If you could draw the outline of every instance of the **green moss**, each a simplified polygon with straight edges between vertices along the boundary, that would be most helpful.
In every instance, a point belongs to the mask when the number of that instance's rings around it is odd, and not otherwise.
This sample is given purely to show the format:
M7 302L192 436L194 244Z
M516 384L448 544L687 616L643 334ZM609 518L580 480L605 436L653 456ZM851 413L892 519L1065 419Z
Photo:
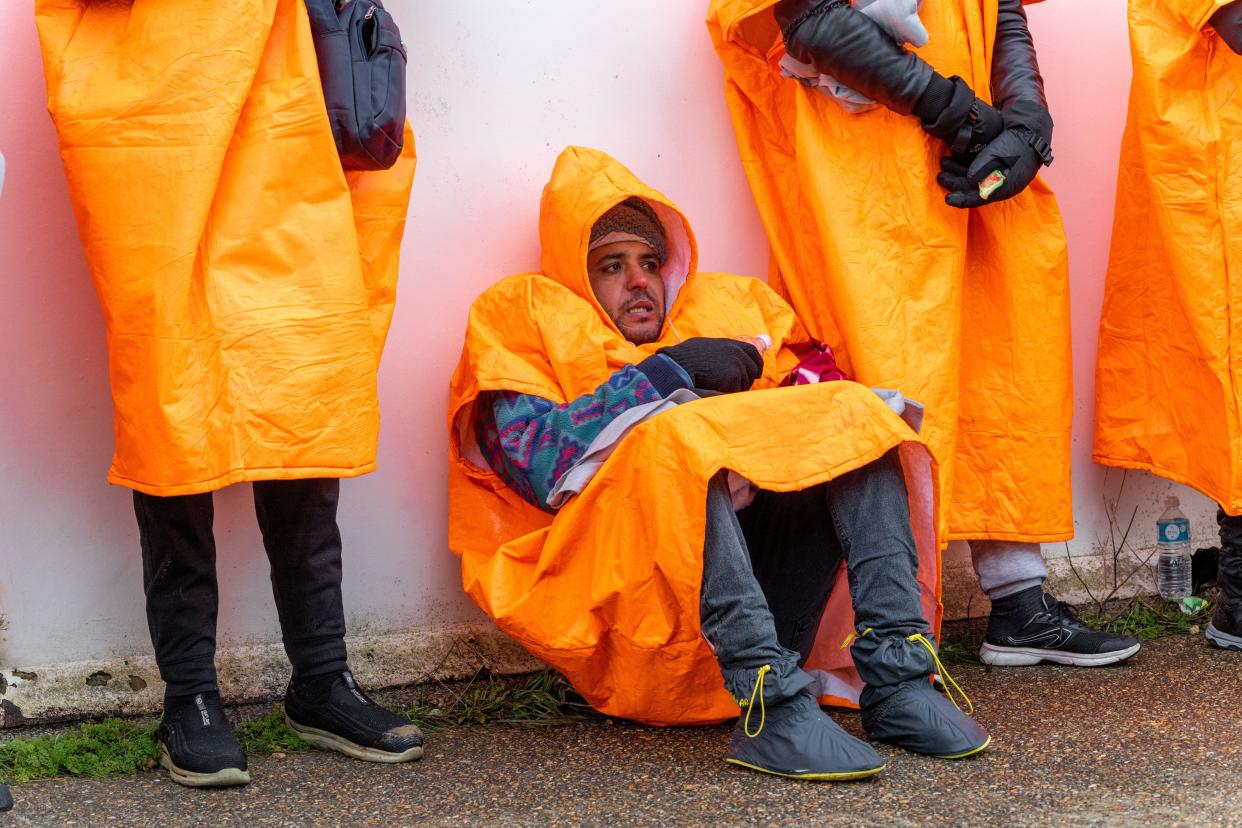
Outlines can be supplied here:
M41 778L60 776L99 777L120 773L130 773L139 768L153 765L157 755L153 723L141 722L135 723L109 718L101 723L85 723L70 731L55 735L13 740L0 743L0 778L9 783L19 783Z
M310 749L310 745L299 737L286 723L282 709L277 708L263 718L239 723L236 728L237 738L248 755L257 755L281 752L292 752Z
M456 684L420 687L413 703L401 711L426 730L485 725L554 725L594 714L560 675L547 670L513 679L482 674L463 688ZM84 723L62 733L0 742L0 782L15 783L61 776L100 777L154 767L158 756L154 722L108 719L100 723ZM262 718L237 724L236 735L248 755L296 752L312 748L287 725L280 707Z

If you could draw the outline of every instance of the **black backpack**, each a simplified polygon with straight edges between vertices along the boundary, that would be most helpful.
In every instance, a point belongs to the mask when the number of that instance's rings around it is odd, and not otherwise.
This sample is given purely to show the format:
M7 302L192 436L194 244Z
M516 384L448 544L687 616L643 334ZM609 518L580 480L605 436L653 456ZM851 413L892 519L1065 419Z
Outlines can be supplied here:
M407 53L396 24L379 0L341 0L338 8L337 0L306 0L329 120L344 170L388 169L395 164L402 150L406 109L406 73Z

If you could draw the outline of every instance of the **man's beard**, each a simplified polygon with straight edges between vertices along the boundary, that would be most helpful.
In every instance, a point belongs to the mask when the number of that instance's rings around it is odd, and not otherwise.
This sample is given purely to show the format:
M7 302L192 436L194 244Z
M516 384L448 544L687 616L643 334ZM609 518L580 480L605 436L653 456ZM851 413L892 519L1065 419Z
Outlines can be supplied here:
M613 321L629 342L636 345L642 345L657 341L662 330L665 317L665 313L659 302L647 290L629 298L619 311L618 318ZM637 327L623 324L620 320L637 304L644 301L650 304L654 313L654 319L650 322Z

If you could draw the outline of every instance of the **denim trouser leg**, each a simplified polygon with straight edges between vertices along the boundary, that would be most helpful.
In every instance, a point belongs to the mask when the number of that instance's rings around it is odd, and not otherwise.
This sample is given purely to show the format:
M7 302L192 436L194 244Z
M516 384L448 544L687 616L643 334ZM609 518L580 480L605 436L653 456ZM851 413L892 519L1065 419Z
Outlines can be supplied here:
M928 621L923 617L918 577L918 554L910 524L909 503L900 462L894 449L878 460L835 479L827 485L827 500L838 537L844 549L850 588L855 610L855 627L860 633L869 628L879 635L907 635L928 630Z
M1026 543L984 540L970 540L969 544L974 568L979 579L980 587L990 600L995 601L1042 584L1049 575L1038 543Z
M875 689L928 675L931 671L930 655L922 645L908 640L910 635L929 632L929 623L923 615L918 574L918 554L909 519L909 503L899 458L895 449L878 460L828 483L828 504L845 556L855 615L854 623L859 635L850 649L856 668L870 692L864 691L864 700L875 697Z
M780 646L773 618L761 588L753 573L749 554L741 528L734 512L724 472L713 478L708 488L701 599L701 621L703 634L712 646L724 677L726 688L736 699L747 699L754 688L758 669L769 664L773 671L765 680L764 697L770 702L791 697L814 681L798 667L799 654Z

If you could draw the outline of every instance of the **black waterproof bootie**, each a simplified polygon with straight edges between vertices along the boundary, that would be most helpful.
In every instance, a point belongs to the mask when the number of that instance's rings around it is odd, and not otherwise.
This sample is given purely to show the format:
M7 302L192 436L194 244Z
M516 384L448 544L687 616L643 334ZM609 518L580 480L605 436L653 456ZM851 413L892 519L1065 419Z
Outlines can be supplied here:
M883 636L865 634L854 642L852 652L856 666L865 683L860 699L862 725L871 739L892 744L914 752L949 759L965 758L983 751L992 742L989 734L970 717L974 707L940 664L933 641L922 634ZM933 674L938 674L947 686L957 690L967 708L963 712L947 694L936 691L931 681Z
M358 685L351 673L347 671L302 679L295 678L288 687L285 698L285 716L289 725L303 739L318 746L343 753L359 760L384 763L401 763L421 758L423 754L423 736L419 729L407 719L375 703Z
M739 699L743 712L734 731L726 758L727 762L756 771L793 778L817 781L841 781L861 779L878 774L886 765L873 748L842 730L819 706L809 687L811 680L807 675L803 688L786 698L771 698L775 694L765 692L765 680L771 669L765 666L755 671L754 688L750 697Z
M156 733L159 746L160 764L168 770L173 781L191 787L221 787L247 784L250 780L245 754L221 706L219 693L212 691L184 697L170 697L165 699L165 711Z
M1217 583L1220 590L1219 601L1212 619L1206 629L1205 636L1214 647L1242 652L1242 547L1226 546L1221 551L1218 564Z

